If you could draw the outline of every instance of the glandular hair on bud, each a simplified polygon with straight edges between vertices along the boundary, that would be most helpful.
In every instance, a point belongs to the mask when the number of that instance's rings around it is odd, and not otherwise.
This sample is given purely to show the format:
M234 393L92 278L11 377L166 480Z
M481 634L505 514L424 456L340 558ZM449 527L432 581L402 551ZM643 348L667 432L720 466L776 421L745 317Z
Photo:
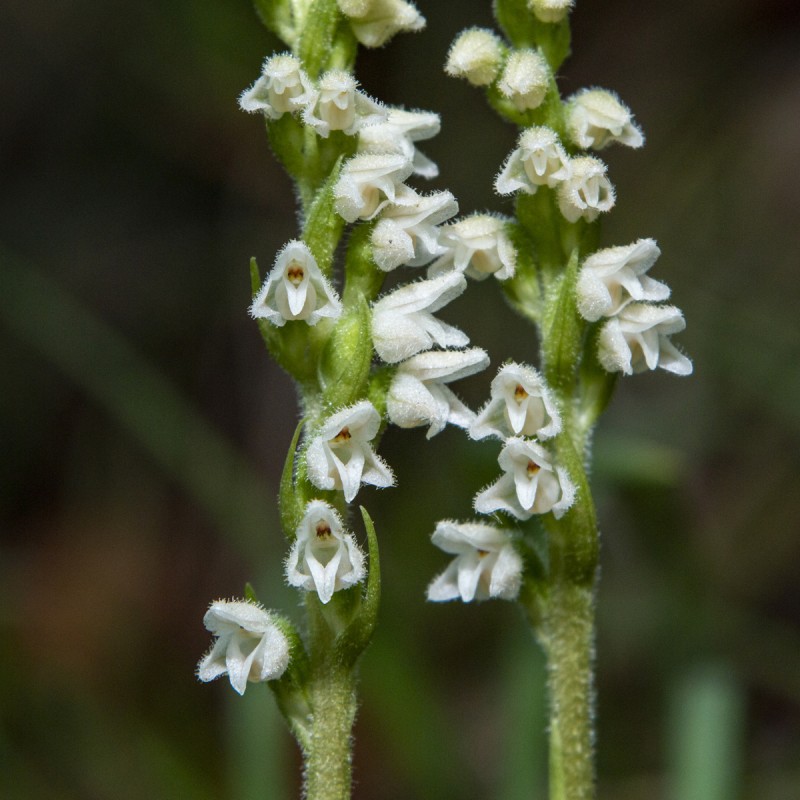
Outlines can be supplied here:
M518 111L523 111L537 108L544 100L549 82L549 70L545 58L536 50L526 49L512 52L507 60L498 84L499 91L511 101Z
M562 21L571 10L574 4L574 0L528 0L528 5L531 10L540 21L550 23L554 23Z
M455 40L450 49L444 71L449 75L465 79L475 86L485 86L491 84L497 76L503 59L503 46L499 36L486 29L473 28L462 32Z

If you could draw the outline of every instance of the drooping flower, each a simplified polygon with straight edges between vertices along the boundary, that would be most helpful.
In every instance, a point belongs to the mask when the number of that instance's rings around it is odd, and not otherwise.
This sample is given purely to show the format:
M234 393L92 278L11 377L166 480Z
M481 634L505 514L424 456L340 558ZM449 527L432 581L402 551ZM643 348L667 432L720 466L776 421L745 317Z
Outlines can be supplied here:
M504 439L514 436L536 437L541 440L553 437L561 431L561 417L550 391L540 373L530 366L509 362L501 367L491 384L491 396L489 402L483 407L470 427L470 436L474 439L482 439L491 435Z
M432 538L433 544L446 552L456 556L443 573L434 579L427 591L427 598L432 601L447 601L460 598L464 602L494 598L514 600L519 592L523 570L523 562L506 531L491 525L480 523L460 523L448 520L438 522Z
M515 271L517 253L506 231L506 218L487 214L474 214L456 222L443 226L441 233L441 244L448 249L429 269L428 276L433 278L451 271L462 272L473 279L482 280L494 275L498 280L505 280L513 276Z
M635 123L629 108L623 104L615 94L606 90L598 89L585 89L572 96L567 102L566 117L567 127L571 140L580 147L600 150L615 142L634 148L640 148L644 143L644 138L641 130Z
M204 625L217 638L209 651L200 661L197 668L197 677L205 683L227 673L233 689L242 696L248 682L261 682L280 678L289 664L290 652L288 639L277 625L274 616L259 605L248 601L231 601L219 600L212 603L204 617Z
M610 372L620 371L627 375L659 367L677 375L690 375L693 369L692 362L671 343L669 336L685 329L685 321L682 312L674 306L660 306L643 303L631 303L604 324L599 335L598 358L603 368Z
M387 363L397 363L436 345L443 347L465 347L470 341L462 331L435 318L432 314L461 294L466 289L466 279L459 272L450 272L434 279L414 282L398 288L375 303L373 308L372 331L374 347L380 358Z
M414 204L406 204L409 195L404 196L404 205L390 205L384 209L371 237L373 248L373 257L380 270L389 271L403 264L410 266L423 266L448 248L439 244L440 232L437 225L458 213L458 203L449 191L442 191L425 196L415 193L417 200Z
M349 504L356 495L361 482L383 488L394 484L394 476L388 465L374 452L370 443L375 437L380 426L380 415L369 401L363 400L330 416L316 433L309 446L306 455L309 480L318 488L326 490L340 489L344 492L345 499Z
M265 319L281 328L287 321L302 320L313 326L322 318L338 318L342 310L338 296L322 274L309 248L300 240L291 240L277 255L274 266L251 304L249 311L252 317Z
M354 222L358 219L368 220L374 217L391 202L400 205L405 203L414 204L415 194L401 183L412 173L413 166L410 160L401 154L389 153L360 153L346 161L342 167L340 177L333 189L335 209L340 216L348 222Z
M546 59L536 50L525 49L512 52L507 60L498 84L498 89L503 96L510 100L517 110L521 112L539 107L544 100L549 84L550 74Z
M427 436L428 440L443 430L447 423L466 429L475 418L474 413L445 385L485 369L489 363L488 355L481 348L471 348L463 351L431 351L418 354L400 364L390 385L387 400L387 415L390 421L402 428L410 428L429 425Z
M340 130L349 135L355 134L362 126L382 122L386 117L386 112L381 105L357 89L357 82L351 74L342 70L329 70L320 77L318 85L305 109L303 119L306 124L311 126L321 136L327 138L332 130Z
M555 131L545 126L536 126L525 130L520 135L516 149L510 154L495 181L495 188L500 195L507 195L519 191L531 194L535 193L539 186L547 185L552 188L569 179L572 172L571 166L572 162L561 144Z
M311 99L313 92L313 87L310 80L302 69L300 60L288 53L268 57L262 66L262 74L253 85L243 92L239 99L239 105L245 111L252 113L261 112L271 119L277 119L285 113L292 113L303 110Z
M440 129L440 116L434 112L410 111L390 106L387 110L387 117L384 122L362 128L359 132L358 147L359 152L399 154L411 161L413 168L412 174L427 178L432 178L438 176L438 167L415 147L415 142L429 139L437 135Z
M496 482L477 494L474 501L474 509L480 513L489 513L500 510L506 511L521 520L528 520L532 515L552 512L557 519L567 511L574 501L576 491L565 470L554 465L548 452L536 442L519 438L509 438L502 450L497 461L505 473Z
M670 289L664 284L645 275L661 254L655 240L647 238L639 240L631 245L609 248L595 252L584 261L576 283L576 294L579 313L588 321L596 321L604 316L609 317L618 313L632 301L663 301L669 297Z
M462 32L452 43L445 66L445 72L452 77L463 78L476 87L490 85L495 79L501 66L503 57L503 43L497 35L488 29L472 28Z
M558 201L561 212L568 221L574 223L581 217L590 223L602 212L607 212L614 206L615 200L614 189L606 175L606 165L597 158L587 156L570 159L571 175L558 186Z
M528 5L538 19L544 22L551 23L561 22L571 10L574 4L574 0L528 0Z
M316 591L322 603L327 604L335 591L355 585L362 581L365 574L363 554L351 534L344 531L341 519L336 511L327 503L321 500L312 500L307 505L286 562L286 578L289 585L309 591Z
M382 46L397 33L419 31L425 27L426 21L414 5L404 0L373 0L354 2L350 0L338 0L341 11L350 18L351 27L357 40L366 47L374 48Z

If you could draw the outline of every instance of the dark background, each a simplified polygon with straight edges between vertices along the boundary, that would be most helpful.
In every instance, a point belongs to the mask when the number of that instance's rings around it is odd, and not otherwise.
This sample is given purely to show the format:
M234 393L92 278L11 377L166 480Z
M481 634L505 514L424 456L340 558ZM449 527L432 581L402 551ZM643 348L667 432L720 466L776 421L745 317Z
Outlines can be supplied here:
M284 587L274 491L297 414L291 384L268 359L246 310L249 300L248 258L257 255L263 271L297 228L292 186L270 155L260 121L237 110L236 99L278 44L262 29L247 2L5 1L0 8L0 492L2 628L0 667L0 794L16 800L253 799L297 796L299 760L262 686L237 699L226 683L201 686L192 671L210 640L200 621L210 599L238 595L250 579L266 604L296 615L297 596ZM573 16L573 55L562 72L564 94L592 84L613 89L631 106L648 137L643 151L605 150L619 202L604 224L604 244L619 245L652 235L664 250L654 275L668 282L689 323L677 341L695 360L691 379L653 373L624 380L596 435L595 483L603 532L598 644L598 757L601 799L793 799L800 796L800 480L800 390L798 165L800 161L800 11L790 0L580 0ZM356 798L512 799L533 797L544 778L545 744L541 660L513 604L426 605L423 590L447 559L427 542L436 519L468 517L471 496L496 475L496 444L475 445L450 428L428 444L422 432L391 429L381 449L400 480L395 490L361 492L381 534L385 594L380 631L365 659L356 751ZM367 91L385 101L442 113L443 133L422 147L442 169L434 187L452 189L465 211L511 209L490 186L516 135L487 109L480 92L441 73L447 46L462 27L492 24L488 2L420 2L429 27L362 56L357 73ZM494 356L533 360L537 345L489 281L471 290L444 313ZM482 402L492 371L457 387L474 408Z

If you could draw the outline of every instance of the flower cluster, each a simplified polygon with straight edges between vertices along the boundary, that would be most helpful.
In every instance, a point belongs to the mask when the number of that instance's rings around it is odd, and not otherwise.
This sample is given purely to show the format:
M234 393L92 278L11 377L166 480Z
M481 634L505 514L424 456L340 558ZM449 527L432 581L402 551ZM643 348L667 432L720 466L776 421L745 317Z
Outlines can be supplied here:
M671 343L669 336L684 329L685 322L681 312L677 307L655 304L668 298L671 292L666 285L646 275L661 253L653 239L641 239L628 246L608 248L595 252L584 260L576 285L576 296L580 315L591 323L605 318L598 335L598 360L608 372L621 372L627 375L658 367L678 375L689 375L692 371L692 362Z

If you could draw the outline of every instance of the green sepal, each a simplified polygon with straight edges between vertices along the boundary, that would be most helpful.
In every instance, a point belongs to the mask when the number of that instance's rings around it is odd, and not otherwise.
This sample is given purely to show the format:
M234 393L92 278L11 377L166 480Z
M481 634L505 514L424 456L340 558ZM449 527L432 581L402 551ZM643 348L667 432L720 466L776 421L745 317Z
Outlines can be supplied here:
M373 522L367 510L362 505L360 508L368 540L369 564L367 582L355 614L347 627L335 638L334 649L336 660L340 663L354 665L369 643L377 624L381 591L381 577L378 542Z
M267 682L275 698L278 707L301 748L305 749L310 745L311 731L310 724L312 708L308 693L308 686L310 678L310 661L302 640L293 624L284 617L275 615L273 621L288 640L290 657L287 669L280 678Z
M344 219L335 211L333 189L339 178L342 159L340 155L336 160L325 181L317 192L308 212L303 229L302 239L307 244L323 274L330 280L334 255L343 231Z
M279 506L281 523L285 536L291 542L296 538L296 532L308 501L304 491L305 481L295 482L295 466L298 442L306 420L302 419L298 424L293 435L281 475L279 491Z
M290 0L254 0L254 7L257 15L266 28L273 33L289 47L293 47L296 35L296 25Z
M374 227L374 222L360 224L355 226L348 241L345 262L345 284L343 294L343 301L346 306L355 305L361 297L369 301L374 300L383 285L386 274L380 270L374 262L371 238Z
M578 271L578 252L577 247L572 253L563 273L552 280L548 288L547 300L544 311L542 347L542 364L547 383L568 403L573 395L576 369L581 351L582 340L586 324L578 314L575 291Z
M335 325L327 341L319 363L318 379L323 396L323 406L332 410L351 405L364 395L370 370L373 348L371 334L371 313L369 305L364 298L359 298L354 306L347 308Z
M252 584L248 581L245 585L244 590L244 595L246 600L250 602L258 605L262 605L258 597Z
M534 242L523 227L515 222L509 222L506 226L507 232L515 248L517 255L515 275L501 284L508 301L517 312L537 325L541 323L542 311L542 293L536 261L536 248Z
M267 133L271 148L277 158L292 178L299 182L304 180L309 164L314 162L313 154L309 153L306 141L306 127L301 120L289 113L285 113L276 119L265 119Z
M338 30L343 17L335 0L312 0L305 17L304 25L297 42L297 52L309 77L316 81L322 71L328 68L333 53L337 53L337 59L345 55L338 43Z

